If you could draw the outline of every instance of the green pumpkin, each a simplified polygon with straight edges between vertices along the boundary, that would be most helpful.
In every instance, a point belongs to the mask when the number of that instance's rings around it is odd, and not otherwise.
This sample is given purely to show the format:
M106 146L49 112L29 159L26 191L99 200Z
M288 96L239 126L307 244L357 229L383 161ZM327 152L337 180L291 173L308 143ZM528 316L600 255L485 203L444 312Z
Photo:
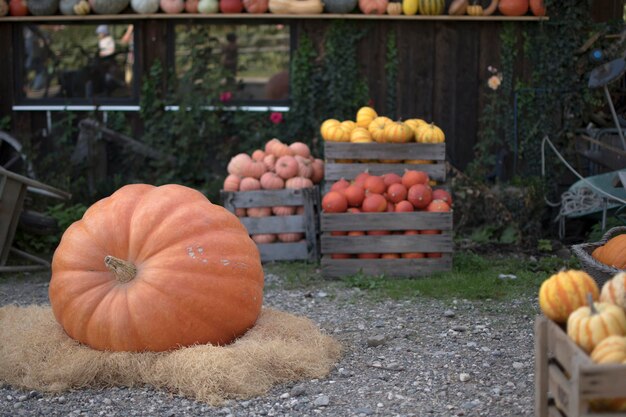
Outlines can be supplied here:
M445 10L445 0L419 0L419 10L420 14L425 15L440 15L444 14Z

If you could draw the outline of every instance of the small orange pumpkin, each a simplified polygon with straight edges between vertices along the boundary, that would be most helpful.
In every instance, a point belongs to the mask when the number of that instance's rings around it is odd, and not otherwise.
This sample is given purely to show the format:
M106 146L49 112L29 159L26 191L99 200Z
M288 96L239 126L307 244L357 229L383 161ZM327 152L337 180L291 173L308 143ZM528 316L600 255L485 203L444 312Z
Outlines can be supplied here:
M237 217L222 207L213 204L200 192L180 185L170 184L158 187L144 184L133 184L122 187L110 196L93 204L79 221L72 224L65 232L53 256L49 296L54 316L70 337L95 349L114 351L165 351L195 344L228 344L254 325L261 311L264 276L258 249Z
M337 191L330 191L326 194L325 194L322 200L322 208L325 212L330 213L341 213L346 211L348 207L348 202L345 196L341 192Z

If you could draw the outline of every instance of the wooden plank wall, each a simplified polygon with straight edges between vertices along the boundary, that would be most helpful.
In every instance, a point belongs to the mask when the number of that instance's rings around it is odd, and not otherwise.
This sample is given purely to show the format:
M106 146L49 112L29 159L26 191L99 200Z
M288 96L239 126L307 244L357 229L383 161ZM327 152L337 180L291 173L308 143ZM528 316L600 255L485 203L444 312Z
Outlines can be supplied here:
M481 110L485 104L484 96L487 90L488 66L499 66L499 36L503 22L431 21L356 21L355 25L366 30L366 35L359 45L357 52L362 74L367 79L371 98L377 111L384 115L388 115L386 107L387 93L393 86L387 86L384 64L386 57L387 40L390 33L395 32L398 51L397 99L396 106L399 118L404 119L419 117L439 124L446 134L448 160L462 170L471 160L478 129ZM311 34L311 38L319 42L320 34L331 22L305 21L300 23L299 33ZM520 57L519 69L525 72L526 64ZM535 21L531 25L540 25Z

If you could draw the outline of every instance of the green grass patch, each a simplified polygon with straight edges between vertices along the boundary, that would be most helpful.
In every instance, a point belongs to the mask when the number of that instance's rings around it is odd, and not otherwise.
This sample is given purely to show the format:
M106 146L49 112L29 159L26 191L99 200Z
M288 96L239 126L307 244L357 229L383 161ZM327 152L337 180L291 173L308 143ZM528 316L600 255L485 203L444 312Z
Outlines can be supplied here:
M301 261L290 261L288 262L273 262L264 264L264 268L265 274L273 274L282 278L283 282L282 286L288 289L305 288L314 283L318 283L322 279L320 271L320 267L318 263L312 263Z
M472 253L457 253L454 257L452 271L437 273L426 277L406 278L399 278L382 276L374 277L358 274L341 279L346 285L366 290L376 297L400 299L421 296L443 299L462 299L477 300L488 299L503 300L520 297L536 296L542 282L563 267L571 268L576 266L574 260L567 261L554 257L545 257L532 262L526 257L518 258L514 257L482 256ZM500 274L516 276L516 278L500 278Z
M273 274L281 277L279 281L268 280L266 288L279 287L287 289L314 289L326 290L340 285L364 290L368 296L377 299L407 299L421 296L445 300L459 299L478 300L492 299L497 300L515 299L522 297L536 297L541 283L550 276L562 268L581 268L575 257L565 260L552 256L542 256L533 261L524 255L481 255L471 252L458 252L454 254L452 270L423 277L403 278L387 276L370 276L360 273L337 280L329 280L322 277L319 264L299 261L265 263L264 268L266 274ZM500 278L500 274L515 275L516 279Z

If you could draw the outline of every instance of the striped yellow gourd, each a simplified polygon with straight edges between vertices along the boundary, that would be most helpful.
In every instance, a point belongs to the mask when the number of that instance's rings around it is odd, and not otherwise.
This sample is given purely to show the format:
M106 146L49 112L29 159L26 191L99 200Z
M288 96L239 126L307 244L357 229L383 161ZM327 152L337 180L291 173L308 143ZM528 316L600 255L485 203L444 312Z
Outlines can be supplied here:
M440 15L444 14L445 10L445 0L419 0L419 7L418 7L420 14L425 15Z
M626 364L626 337L618 336L609 336L600 342L593 350L590 356L593 362L599 364ZM594 411L626 411L626 398L615 398L611 399L593 400L590 405Z
M592 351L591 356L592 361L599 364L620 364L626 362L626 337L616 335L610 336L601 341Z
M600 296L600 301L614 304L626 309L626 273L620 272L611 279L606 282L603 286Z
M586 298L588 293L591 293L594 301L598 300L599 294L599 289L596 283L592 277L584 271L576 270L562 270L545 280L540 287L539 296L539 304L541 309L545 316L558 323L565 323L569 315L578 308L587 304Z
M578 346L588 353L592 352L600 342L608 337L613 335L622 336L626 335L626 314L622 308L613 304L598 302L594 303L590 301L589 306L584 306L580 307L570 314L567 321L567 334Z

